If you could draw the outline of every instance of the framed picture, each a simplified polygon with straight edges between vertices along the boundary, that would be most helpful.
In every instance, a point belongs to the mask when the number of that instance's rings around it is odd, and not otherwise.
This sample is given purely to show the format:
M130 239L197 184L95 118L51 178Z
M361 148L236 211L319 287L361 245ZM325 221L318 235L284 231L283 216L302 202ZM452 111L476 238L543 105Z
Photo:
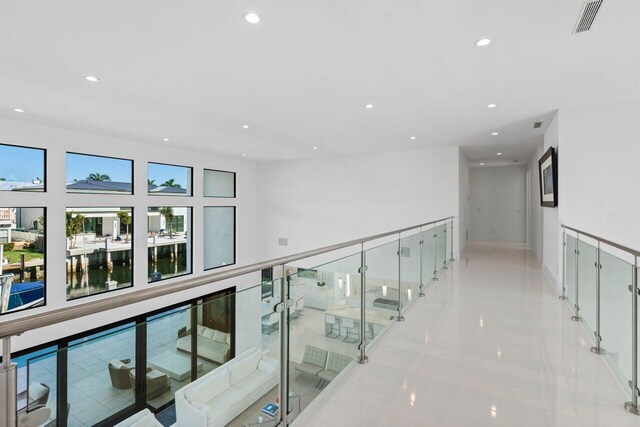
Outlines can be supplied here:
M541 158L539 162L540 198L542 207L557 207L558 203L558 178L557 157L554 147L550 147Z

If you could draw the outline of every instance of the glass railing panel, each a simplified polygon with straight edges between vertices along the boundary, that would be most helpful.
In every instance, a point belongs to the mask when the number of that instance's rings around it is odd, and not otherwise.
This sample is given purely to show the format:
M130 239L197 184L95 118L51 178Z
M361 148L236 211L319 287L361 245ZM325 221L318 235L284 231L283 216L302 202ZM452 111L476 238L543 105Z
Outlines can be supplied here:
M566 234L565 259L565 295L567 298L572 311L575 311L576 281L576 259L577 241L575 237Z
M579 254L578 259L579 300L578 303L580 310L580 315L589 331L591 331L590 337L595 343L595 337L593 333L596 329L596 306L597 294L596 289L597 271L595 267L597 256L597 247L594 246L582 240L578 240L578 250Z
M361 263L360 252L308 269L287 268L287 280L290 300L292 305L289 311L289 385L289 409L294 417L307 407L338 374L351 363L358 354L361 341L372 332L366 323L363 337L361 327L361 315L362 293L360 269Z
M398 302L401 295L398 284L399 282L398 241L388 243L366 250L366 263L367 267L366 286L367 304L372 312L368 316L368 321L372 326L372 335L367 341L367 349L391 326L398 314Z
M170 309L147 318L146 327L147 342L146 369L146 403L155 412L174 400L174 392L191 382L191 331L190 324L191 314L194 310L190 305Z
M67 353L67 396L70 409L69 418L69 424L93 425L133 407L135 399L134 391L136 371L135 324L129 323L84 339L75 341L68 346Z
M419 231L401 239L401 279L402 283L401 292L401 297L399 298L401 314L403 313L410 304L417 298L420 291L421 259L420 253L421 247L421 235Z
M17 398L18 420L18 425L22 425L25 418L35 418L43 421L44 425L51 423L55 424L57 409L57 382L58 352L54 347L32 353L25 357L13 359L18 366L18 394Z
M439 271L444 267L445 267L448 259L446 255L446 247L447 235L446 231L447 224L441 224L435 228L436 240L436 249L435 247L436 255L436 270Z
M171 403L168 397L175 398L175 413L166 419L170 424L177 421L178 425L247 425L258 418L264 405L277 402L280 379L280 316L275 309L281 298L271 292L264 295L261 284L237 292L223 291L205 297L192 307L180 307L148 322L149 344L152 339L157 340L154 351L149 350L148 367L167 376L171 390L153 397L147 395L147 402L152 408ZM269 420L273 426L276 418L264 416L264 421ZM220 408L223 396L226 407ZM271 290L277 287L269 286Z
M435 227L433 227L422 231L423 248L422 246L422 283L427 287L432 283L437 273L436 258L436 244L437 232Z
M601 252L601 326L602 346L606 351L605 356L613 368L615 373L623 384L627 384L631 378L632 366L632 295L628 288L632 281L633 265L609 253L604 248Z

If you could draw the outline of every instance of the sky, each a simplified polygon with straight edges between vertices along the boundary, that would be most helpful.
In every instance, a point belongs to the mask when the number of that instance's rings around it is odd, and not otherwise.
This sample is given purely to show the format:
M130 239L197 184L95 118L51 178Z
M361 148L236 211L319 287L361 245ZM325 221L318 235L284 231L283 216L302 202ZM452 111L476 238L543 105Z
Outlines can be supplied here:
M168 180L172 178L183 188L187 189L191 173L189 168L180 166L164 165L166 164L148 163L148 179L155 180L155 185L160 185Z
M0 144L0 177L8 181L30 182L37 177L44 180L44 150L10 146ZM110 158L79 154L67 153L67 182L86 179L92 173L108 174L112 181L123 182L131 182L133 162L131 160ZM172 178L183 188L188 188L191 176L190 168L186 167L152 163L148 163L148 178L154 180L157 186Z
M72 182L75 180L84 180L92 173L98 173L109 176L111 181L122 182L131 182L132 172L132 160L116 159L86 155L67 153L67 182Z
M0 144L0 177L8 181L26 182L30 182L37 177L44 181L44 150L10 146Z

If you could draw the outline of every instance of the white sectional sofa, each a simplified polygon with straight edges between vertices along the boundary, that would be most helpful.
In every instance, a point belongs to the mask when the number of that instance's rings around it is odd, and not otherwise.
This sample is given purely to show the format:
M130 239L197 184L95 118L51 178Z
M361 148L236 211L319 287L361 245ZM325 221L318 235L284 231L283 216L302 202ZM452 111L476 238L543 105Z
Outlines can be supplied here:
M149 409L145 409L137 413L120 423L115 425L114 427L164 427L155 417L153 413L151 413Z
M223 364L228 361L231 339L231 334L215 330L201 325L197 325L197 352L198 356L220 364ZM191 354L191 337L189 333L178 338L177 345L177 349Z
M278 385L279 371L279 361L266 356L262 351L255 347L248 350L190 384L177 391L175 395L176 414L178 427L223 427L243 412L268 392Z

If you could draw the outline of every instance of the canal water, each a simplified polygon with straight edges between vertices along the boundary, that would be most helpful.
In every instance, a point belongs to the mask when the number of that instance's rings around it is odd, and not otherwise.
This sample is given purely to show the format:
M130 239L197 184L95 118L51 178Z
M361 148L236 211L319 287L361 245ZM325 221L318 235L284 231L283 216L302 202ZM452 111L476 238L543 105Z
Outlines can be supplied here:
M132 286L132 265L125 263L114 263L113 267L110 271L106 268L90 267L84 272L78 271L74 273L67 272L67 299L72 299L80 297L104 292L109 290L106 282L113 281L117 282L115 290ZM174 260L162 258L153 263L149 260L148 271L149 282L152 272L159 272L161 275L161 279L182 275L188 273L187 257L180 256Z

